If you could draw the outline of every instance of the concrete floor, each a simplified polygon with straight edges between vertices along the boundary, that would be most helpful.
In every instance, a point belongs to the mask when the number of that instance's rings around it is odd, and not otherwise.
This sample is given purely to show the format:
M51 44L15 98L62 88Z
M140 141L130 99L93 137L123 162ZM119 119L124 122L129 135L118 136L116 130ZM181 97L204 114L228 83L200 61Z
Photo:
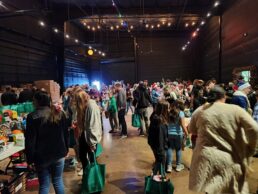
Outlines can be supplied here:
M153 155L147 143L146 137L139 137L137 129L128 126L129 136L127 139L120 139L118 135L112 135L108 133L110 127L108 120L104 119L104 123L105 129L103 141L104 152L99 159L99 163L106 164L106 184L104 194L144 194L144 177L150 175L152 166L154 159ZM186 169L178 173L174 171L169 175L175 187L175 194L197 194L188 190L188 182L189 170ZM81 177L78 177L74 169L70 169L64 173L65 186L67 194L80 194L80 187ZM249 182L251 193L255 193L258 188L258 161L256 158L252 164L254 172L249 175ZM191 154L191 150L185 150L183 153L183 162L186 166L190 166ZM37 190L24 192L26 194L36 194ZM126 119L127 119L129 125L131 122L131 115L129 114ZM50 193L54 193L52 187Z

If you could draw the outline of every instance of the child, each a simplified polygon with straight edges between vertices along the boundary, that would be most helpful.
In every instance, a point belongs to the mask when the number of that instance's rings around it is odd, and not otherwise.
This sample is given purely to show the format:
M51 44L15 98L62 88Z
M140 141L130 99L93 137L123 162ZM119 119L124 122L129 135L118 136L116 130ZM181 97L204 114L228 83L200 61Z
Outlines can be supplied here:
M172 164L173 156L172 154L174 149L176 152L176 171L179 172L184 169L184 165L182 163L181 165L182 151L183 134L187 135L188 137L188 132L185 125L185 115L183 111L184 109L184 105L182 101L178 100L172 104L171 105L169 116L168 133L168 141L169 146L167 152L167 172L171 173L172 169Z
M155 163L162 163L165 167L166 158L165 160L166 155L166 151L168 147L168 120L169 104L167 101L163 100L159 102L158 103L156 109L151 116L150 121L151 121L149 129L148 142L154 154L155 158Z

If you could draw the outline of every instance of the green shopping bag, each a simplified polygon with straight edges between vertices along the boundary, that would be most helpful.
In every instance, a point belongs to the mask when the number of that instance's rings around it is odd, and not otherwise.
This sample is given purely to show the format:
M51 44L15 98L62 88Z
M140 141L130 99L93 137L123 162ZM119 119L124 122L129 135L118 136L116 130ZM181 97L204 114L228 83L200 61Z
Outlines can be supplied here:
M96 146L96 150L95 153L96 157L98 157L102 154L103 150L102 146L99 142Z
M158 164L154 169L153 174L153 175L145 177L145 194L173 194L174 192L174 187L170 179L166 179L165 171L163 166L162 164ZM155 176L160 177L160 180L158 180L154 178ZM158 176L158 172L160 172L160 176ZM158 166L159 165L159 168Z
M96 156L94 152L92 152L94 160L94 162L93 163L89 163L84 170L83 178L82 183L82 190L81 194L90 194L94 193L101 192L104 190L105 182L105 165L103 164L98 164L96 160Z
M190 137L186 137L185 142L185 147L191 148L192 147L192 143Z
M142 127L141 126L141 119L139 114L135 114L135 112L132 116L132 126L138 128Z
M22 103L23 104L18 104L17 110L18 114L24 113L25 111L24 104Z

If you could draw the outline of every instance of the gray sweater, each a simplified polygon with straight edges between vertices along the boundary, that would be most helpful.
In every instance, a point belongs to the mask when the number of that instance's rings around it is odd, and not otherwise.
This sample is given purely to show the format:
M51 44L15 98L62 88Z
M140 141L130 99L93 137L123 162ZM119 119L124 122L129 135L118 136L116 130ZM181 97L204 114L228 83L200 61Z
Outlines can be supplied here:
M120 89L118 92L117 97L117 105L118 109L126 109L126 93L124 89Z
M84 132L86 141L89 146L94 146L101 141L102 135L101 117L100 113L100 109L95 101L90 99L87 105L85 116L85 130Z

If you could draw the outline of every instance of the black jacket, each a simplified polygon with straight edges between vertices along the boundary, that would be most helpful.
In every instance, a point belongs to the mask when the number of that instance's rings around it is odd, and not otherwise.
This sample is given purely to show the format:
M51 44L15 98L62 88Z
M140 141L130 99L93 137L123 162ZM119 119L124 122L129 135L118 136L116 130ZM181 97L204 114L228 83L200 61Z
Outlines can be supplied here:
M150 121L151 121L149 129L148 142L152 149L156 151L158 155L162 155L168 148L168 126L161 123L160 117L154 113L151 116Z
M1 97L1 101L4 106L7 105L13 105L17 103L17 95L15 93L11 92L6 92L4 93L3 93Z
M151 98L149 92L145 87L140 85L134 92L134 100L135 100L133 104L134 104L134 107L135 105L137 109L146 108L150 105L151 101Z
M42 107L33 112L28 115L27 120L27 124L25 134L25 149L28 165L33 163L40 167L45 167L54 162L66 156L69 148L68 144L69 140L68 130L68 126L66 118L63 113L62 118L58 124L52 123L48 121L45 121L44 116L49 114L50 108L48 107Z

